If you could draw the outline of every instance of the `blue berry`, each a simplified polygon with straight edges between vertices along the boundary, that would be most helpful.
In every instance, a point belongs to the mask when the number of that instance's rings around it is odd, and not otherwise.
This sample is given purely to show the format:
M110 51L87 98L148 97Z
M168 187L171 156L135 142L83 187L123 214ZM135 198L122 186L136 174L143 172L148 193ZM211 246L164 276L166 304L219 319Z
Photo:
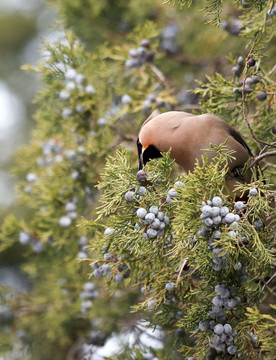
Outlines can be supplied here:
M155 214L153 215L158 215L158 211L159 211L157 206L152 206L149 208L149 212Z
M147 229L147 234L149 238L153 238L157 236L157 231L151 228L149 229Z
M68 216L62 216L59 220L59 225L62 227L66 227L70 226L72 221L70 217Z
M242 210L244 207L244 203L241 201L239 201L234 204L234 209L238 211Z
M260 220L256 220L254 223L255 228L261 228L263 226L263 222Z
M139 218L144 219L147 214L147 210L143 208L139 208L136 213Z
M224 206L222 208L221 206L220 212L221 216L226 216L229 212L229 211L228 207Z
M215 325L214 329L214 333L218 335L221 335L224 331L224 326L222 324L218 324L216 325Z
M147 189L143 186L140 186L138 189L137 193L141 196L143 196L147 193Z
M125 195L125 199L128 201L134 201L134 192L132 191L128 191Z
M232 355L234 355L235 354L237 350L235 346L231 345L227 348L228 353Z
M19 241L22 245L26 245L30 243L31 238L29 234L27 232L23 231L22 230L19 234Z
M235 215L232 213L228 213L225 217L225 219L226 223L230 223L229 224L233 222L234 220L235 222Z
M230 334L232 332L232 328L230 324L225 324L224 327L224 331L226 334Z
M106 228L104 232L104 235L107 237L114 232L114 229L113 229L109 227L110 228Z
M112 255L111 254L107 252L107 253L104 254L104 260L112 260Z
M124 278L122 274L115 274L114 279L115 282L119 282L119 283L123 282Z
M165 287L167 291L171 291L169 292L173 291L175 286L174 283L170 282L171 283L167 283Z
M212 204L217 207L221 206L222 204L222 199L219 197L217 196L212 199Z
M152 213L148 213L145 217L145 219L146 221L151 223L152 222L155 220L155 215Z
M250 188L249 195L253 196L257 196L258 192L259 191L255 188L252 188L251 190Z
M94 276L97 278L101 278L103 273L102 269L95 269L94 272Z

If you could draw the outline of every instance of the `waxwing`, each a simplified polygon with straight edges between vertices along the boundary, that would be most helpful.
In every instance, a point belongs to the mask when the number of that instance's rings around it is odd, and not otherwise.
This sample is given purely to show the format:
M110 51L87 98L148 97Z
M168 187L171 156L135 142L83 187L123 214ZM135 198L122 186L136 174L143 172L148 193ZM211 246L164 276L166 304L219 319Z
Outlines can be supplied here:
M219 145L225 142L227 149L236 151L233 155L235 158L228 164L229 168L229 173L226 179L226 188L229 193L233 194L234 188L238 181L250 182L251 176L251 170L242 175L242 169L244 165L252 155L250 149L239 133L224 121L215 115L211 114L194 115L186 112L172 111L160 114L159 110L155 110L141 127L137 141L138 154L139 158L139 171L151 159L156 158L161 156L161 152L167 152L171 147L171 156L187 173L194 170L196 159L201 160L201 156L206 153L210 161L216 155L215 152L205 152L202 149L210 148L210 144Z

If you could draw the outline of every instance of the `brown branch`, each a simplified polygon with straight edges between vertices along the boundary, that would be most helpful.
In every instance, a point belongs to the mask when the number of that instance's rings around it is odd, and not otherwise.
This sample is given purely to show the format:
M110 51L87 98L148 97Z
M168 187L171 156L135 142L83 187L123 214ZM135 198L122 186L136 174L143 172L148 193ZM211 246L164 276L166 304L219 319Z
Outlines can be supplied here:
M248 120L246 111L245 94L245 83L247 76L248 75L245 75L243 80L242 93L242 100L243 116L246 123L250 131L252 137L256 143L260 150L260 145L258 144L261 144L276 148L276 145L272 143L272 144L266 142L257 138L254 133L252 128ZM249 52L249 53L246 60L246 63L249 58L250 58L251 54L251 52Z
M159 82L166 88L168 84L167 83L165 75L154 65L152 64L147 65L149 66L149 67L152 71Z
M252 163L250 164L250 168L254 166L263 159L267 157L269 157L276 156L276 151L270 151L272 152L267 152L260 155L256 157Z

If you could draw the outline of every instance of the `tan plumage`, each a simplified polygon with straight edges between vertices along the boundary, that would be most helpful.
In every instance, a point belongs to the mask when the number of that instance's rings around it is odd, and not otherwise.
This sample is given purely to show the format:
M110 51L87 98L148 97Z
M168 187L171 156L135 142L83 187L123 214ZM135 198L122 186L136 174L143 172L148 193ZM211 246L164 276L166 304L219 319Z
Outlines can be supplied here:
M226 141L226 147L230 150L235 150L235 159L229 163L229 175L226 180L226 184L229 191L232 192L237 180L235 169L241 169L243 166L252 155L250 150L240 134L223 120L212 114L195 115L184 112L173 111L160 114L157 109L144 123L139 133L138 143L141 143L140 148L140 159L143 163L143 152L151 145L161 152L166 152L171 148L171 157L188 172L194 170L196 159L200 160L204 152L202 149L210 148L210 144L220 145ZM249 182L251 177L251 172L248 171L244 176L244 181ZM207 155L210 160L215 156L215 153L207 152Z

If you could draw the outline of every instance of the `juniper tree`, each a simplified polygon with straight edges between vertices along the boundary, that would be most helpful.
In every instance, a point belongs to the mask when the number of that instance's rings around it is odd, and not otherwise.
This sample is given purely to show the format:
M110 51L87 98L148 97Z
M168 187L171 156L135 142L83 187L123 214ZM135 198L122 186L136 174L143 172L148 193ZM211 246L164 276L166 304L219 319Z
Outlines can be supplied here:
M276 354L273 338L275 321L270 305L273 292L274 264L273 211L273 161L268 161L275 153L273 114L273 100L275 96L273 32L273 2L254 1L222 10L222 3L217 1L208 4L206 10L208 26L197 10L206 7L205 3L180 2L186 11L155 1L153 5L143 1L131 2L79 2L64 0L57 2L66 30L65 40L51 44L43 43L45 60L36 67L24 67L38 72L44 85L37 97L36 127L29 144L17 152L14 172L19 180L19 204L27 209L25 218L19 219L12 214L3 221L0 250L4 253L12 249L23 252L21 267L29 276L33 289L24 295L3 287L1 294L3 301L0 319L6 330L1 333L4 353L19 338L28 344L32 359L94 358L98 350L115 333L127 327L136 338L133 347L128 344L113 359L130 359L228 358L272 359ZM223 190L228 161L234 156L223 144L205 151L216 151L217 156L210 164L204 156L193 173L185 174L175 166L168 152L160 159L149 162L144 171L137 174L136 137L142 122L157 107L162 111L187 109L196 113L211 112L222 117L241 131L256 155L248 166L259 164L263 171L253 170L251 184L240 184L240 191L249 193L247 202L238 202L225 195ZM192 103L187 94L178 94L182 75L186 73L186 86L191 86L187 69L194 69L199 79L198 86L192 90L200 99L200 104ZM141 338L146 331L143 321L159 330L159 336L164 345L161 349L147 347ZM211 28L222 20L222 30ZM221 60L231 50L227 62Z

